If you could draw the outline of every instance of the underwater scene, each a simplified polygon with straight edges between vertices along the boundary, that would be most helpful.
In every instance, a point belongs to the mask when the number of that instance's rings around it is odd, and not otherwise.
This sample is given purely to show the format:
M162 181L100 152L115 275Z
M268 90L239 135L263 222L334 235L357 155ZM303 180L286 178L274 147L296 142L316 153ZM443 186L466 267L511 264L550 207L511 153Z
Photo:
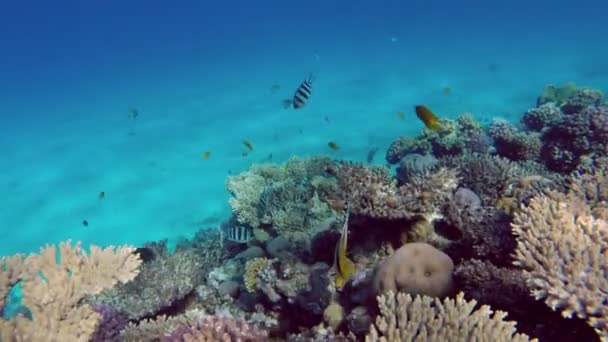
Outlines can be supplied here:
M270 0L94 1L5 1L0 12L0 189L4 189L0 202L0 342L203 341L431 341L608 341L608 13L605 0L555 1L285 1Z

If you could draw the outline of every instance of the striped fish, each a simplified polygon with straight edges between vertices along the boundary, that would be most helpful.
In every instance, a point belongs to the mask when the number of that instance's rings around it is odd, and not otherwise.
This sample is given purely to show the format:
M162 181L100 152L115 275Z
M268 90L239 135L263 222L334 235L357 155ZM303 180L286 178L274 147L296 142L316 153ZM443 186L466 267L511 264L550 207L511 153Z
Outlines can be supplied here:
M288 107L287 105L293 105L293 108L296 109L302 108L308 100L311 94L312 88L313 76L314 75L310 74L307 80L303 81L295 92L292 100L287 100L286 103L286 107Z
M237 243L247 243L252 237L252 230L245 226L231 226L227 231L225 236L227 240Z

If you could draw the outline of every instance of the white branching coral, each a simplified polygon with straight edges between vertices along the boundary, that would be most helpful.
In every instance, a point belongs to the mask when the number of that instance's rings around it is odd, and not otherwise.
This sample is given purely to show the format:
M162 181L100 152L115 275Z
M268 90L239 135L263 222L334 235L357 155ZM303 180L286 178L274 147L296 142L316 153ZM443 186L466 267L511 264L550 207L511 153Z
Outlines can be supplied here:
M460 341L491 341L502 342L511 341L516 342L531 341L527 335L516 332L515 322L503 320L507 314L502 311L493 312L489 306L484 305L475 310L476 300L466 301L462 292L457 295L455 299L447 298L443 300L426 296L419 296L413 297L409 294L390 292L377 297L379 302L380 314L376 319L376 324L371 326L370 331L365 340L367 342L427 342Z
M608 222L593 216L589 207L585 205L585 201L572 196L540 196L533 199L528 207L524 208L514 217L513 230L517 237L517 244L515 264L526 270L527 285L535 298L544 300L548 306L561 312L564 317L570 317L574 315L587 320L588 325L593 326L604 341L608 340Z

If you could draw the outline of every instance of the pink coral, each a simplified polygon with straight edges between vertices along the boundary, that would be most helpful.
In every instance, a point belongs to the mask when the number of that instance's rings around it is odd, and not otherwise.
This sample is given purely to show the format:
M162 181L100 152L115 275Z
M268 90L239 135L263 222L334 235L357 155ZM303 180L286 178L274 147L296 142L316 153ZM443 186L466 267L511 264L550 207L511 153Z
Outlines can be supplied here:
M228 341L241 341L245 342L268 341L268 333L264 330L258 329L248 324L244 321L220 316L215 316L208 316L201 320L192 324L179 327L170 335L163 338L162 342L195 341L201 342Z

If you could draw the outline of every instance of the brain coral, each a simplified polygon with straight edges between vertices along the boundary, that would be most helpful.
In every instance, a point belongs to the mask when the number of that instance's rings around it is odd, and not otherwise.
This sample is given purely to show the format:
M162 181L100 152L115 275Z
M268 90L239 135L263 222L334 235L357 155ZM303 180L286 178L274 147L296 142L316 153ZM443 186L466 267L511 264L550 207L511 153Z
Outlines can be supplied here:
M448 295L453 290L453 285L452 272L454 268L454 264L449 256L428 244L419 242L405 244L382 262L376 271L374 278L374 288L377 293L383 293L388 291L409 293L414 294L421 294L436 297Z

